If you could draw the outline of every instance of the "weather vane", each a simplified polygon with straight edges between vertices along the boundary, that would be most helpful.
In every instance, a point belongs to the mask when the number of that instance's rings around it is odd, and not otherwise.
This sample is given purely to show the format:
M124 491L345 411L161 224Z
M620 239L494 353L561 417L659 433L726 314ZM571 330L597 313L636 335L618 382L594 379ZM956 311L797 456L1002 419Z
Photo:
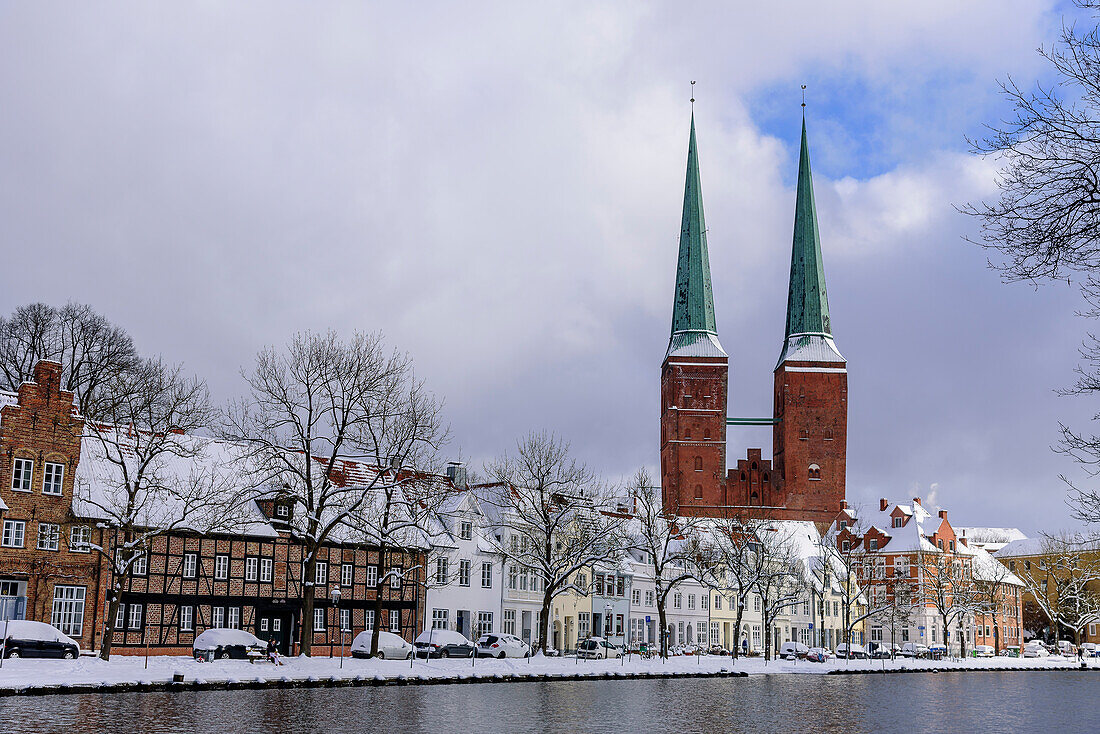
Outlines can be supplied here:
M692 109L695 100L694 95L694 86L696 83L695 79L690 82L692 92L690 101L692 105Z
M802 102L801 104L802 108L806 108L805 95L805 91L807 87L805 84L801 84L802 96Z

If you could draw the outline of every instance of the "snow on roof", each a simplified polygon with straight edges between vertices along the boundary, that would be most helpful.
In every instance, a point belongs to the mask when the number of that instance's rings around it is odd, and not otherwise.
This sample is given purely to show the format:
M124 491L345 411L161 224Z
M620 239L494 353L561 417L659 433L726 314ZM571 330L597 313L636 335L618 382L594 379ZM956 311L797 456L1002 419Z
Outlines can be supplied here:
M1008 542L993 554L997 558L1001 558L1027 556L1038 555L1044 552L1047 541L1045 538L1024 538Z
M789 362L803 362L846 363L845 358L840 354L831 335L823 334L792 334L785 342L778 363Z
M965 537L969 545L973 547L980 546L990 552L995 552L1010 542L1028 538L1025 534L1017 528L960 527L955 529L960 537Z
M920 503L889 505L883 510L876 509L862 512L860 518L865 524L868 530L874 528L889 539L880 550L892 553L923 552L935 552L939 550L927 539L938 530L941 519L930 514ZM894 508L899 509L907 517L902 527L893 527L893 516ZM955 547L960 555L969 555L969 551L961 543Z
M707 357L724 358L728 356L720 343L716 334L703 331L680 331L672 334L666 354L666 359L674 357Z
M1003 564L981 546L975 546L970 549L973 553L972 571L974 578L980 581L997 582L1023 587L1024 583Z

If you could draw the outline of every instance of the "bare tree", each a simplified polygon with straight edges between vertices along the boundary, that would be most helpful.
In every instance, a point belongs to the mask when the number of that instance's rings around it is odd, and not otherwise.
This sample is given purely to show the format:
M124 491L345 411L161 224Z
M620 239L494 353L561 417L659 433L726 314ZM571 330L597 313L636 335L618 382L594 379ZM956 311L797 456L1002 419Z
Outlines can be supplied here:
M112 376L102 387L116 397L101 415L101 422L85 421L82 467L76 486L76 502L81 515L99 518L109 540L104 546L89 543L88 547L103 556L112 575L101 652L103 659L110 658L116 616L137 566L147 564L152 540L178 531L204 532L232 530L244 517L244 506L235 493L237 482L209 460L213 440L192 434L209 426L214 415L204 382L183 376L180 369L152 359L129 371Z
M1100 622L1100 547L1096 542L1071 534L1044 537L1036 560L1016 563L1016 573L1052 627L1055 645L1059 640L1062 627L1073 633L1075 643L1080 643L1081 634L1088 625Z
M857 508L844 512L822 537L823 552L828 552L830 569L836 578L841 604L844 643L851 646L853 633L856 626L865 620L879 616L891 608L885 586L886 572L884 562L877 550L871 550L866 536L870 529L862 518L863 513Z
M570 591L587 596L588 590L575 584L576 574L591 565L618 562L628 546L625 513L619 512L615 494L597 480L591 471L571 457L568 444L550 434L533 432L518 442L516 455L499 459L486 469L495 482L494 491L485 493L485 499L498 507L501 525L501 552L505 560L534 573L541 586L542 598L537 647L544 651L547 647L547 628L553 598Z
M921 591L927 602L931 604L940 620L944 644L949 652L952 645L950 632L953 626L958 630L961 656L966 656L966 637L964 629L968 617L980 609L981 595L976 587L968 561L960 554L941 550L919 551L917 555L918 563L922 576Z
M430 515L428 506L442 489L422 473L447 435L440 422L441 405L415 377L408 356L385 349L381 335L356 334L346 343L331 332L324 334L301 333L295 336L281 352L269 347L259 353L254 370L245 376L250 394L230 408L223 430L224 436L242 447L242 461L258 499L275 499L291 504L290 527L303 546L302 619L312 620L318 551L328 542L365 542L378 547L375 632L380 629L382 592L391 582L390 574L408 575L410 570L385 569L389 553L424 545L423 535ZM302 625L301 652L308 656L313 645L308 623ZM372 654L376 652L379 634L373 634Z
M701 546L700 562L708 584L737 601L733 632L733 655L735 659L740 654L739 643L745 610L750 595L756 588L763 566L757 562L756 549L759 543L757 537L764 524L763 520L750 517L728 517L710 519L699 529Z
M644 561L651 569L654 577L656 602L661 633L661 656L667 657L668 649L666 607L669 594L682 583L701 575L697 565L700 555L698 532L701 520L693 517L676 517L663 506L661 489L654 486L644 467L635 474L630 490L633 502L632 546L644 555Z
M40 360L56 361L62 365L62 389L73 392L83 415L94 420L107 420L117 397L108 389L121 374L140 368L140 360L129 335L86 305L69 303L59 309L39 302L19 307L10 317L0 319L0 387L15 391L21 382L32 379L34 366Z
M797 545L788 526L780 522L757 525L754 535L753 563L756 567L754 588L761 600L765 655L766 660L773 656L771 629L776 618L784 611L802 602L807 590L805 570Z
M981 548L976 548L972 569L978 611L992 620L995 653L999 653L1003 647L1002 622L1011 615L1015 618L1015 606L1009 593L1010 587L1019 586L1019 579L1005 566Z

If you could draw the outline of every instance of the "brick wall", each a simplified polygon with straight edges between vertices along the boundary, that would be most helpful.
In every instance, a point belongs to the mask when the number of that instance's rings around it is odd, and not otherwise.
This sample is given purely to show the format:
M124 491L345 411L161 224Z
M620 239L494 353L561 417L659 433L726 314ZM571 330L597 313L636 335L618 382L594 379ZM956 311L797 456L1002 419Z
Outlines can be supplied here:
M665 362L662 368L661 395L661 481L665 506L691 512L688 508L710 506L725 503L726 443L726 419L728 360L724 358L674 359Z

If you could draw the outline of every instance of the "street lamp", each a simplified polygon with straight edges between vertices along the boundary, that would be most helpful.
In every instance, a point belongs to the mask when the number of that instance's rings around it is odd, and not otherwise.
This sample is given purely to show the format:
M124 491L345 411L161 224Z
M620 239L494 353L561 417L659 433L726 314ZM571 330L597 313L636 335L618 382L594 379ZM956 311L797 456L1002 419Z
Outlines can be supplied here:
M341 652L339 666L342 669L344 650L343 626L341 617L339 613L339 604L341 597L341 592L339 586L333 586L331 593L331 598L333 606L337 613L336 619L340 641ZM330 651L331 649L331 640L330 642Z

